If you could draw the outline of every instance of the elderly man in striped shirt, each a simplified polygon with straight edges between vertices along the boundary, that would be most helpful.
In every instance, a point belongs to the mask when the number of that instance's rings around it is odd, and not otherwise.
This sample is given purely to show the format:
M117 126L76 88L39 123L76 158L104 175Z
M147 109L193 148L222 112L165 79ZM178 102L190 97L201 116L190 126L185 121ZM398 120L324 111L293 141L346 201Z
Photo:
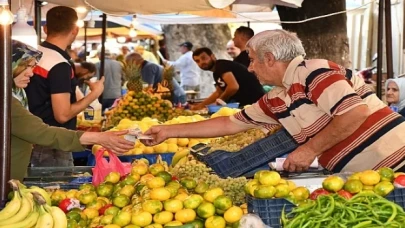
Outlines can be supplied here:
M253 105L230 117L217 118L197 123L155 127L151 128L147 133L155 138L145 143L154 144L173 137L189 137L196 138L228 135L256 127L260 127L269 129L276 125L282 125L300 145L296 150L289 154L284 164L284 169L293 172L301 172L307 170L316 157L324 168L336 172L352 172L383 167L391 167L396 171L405 171L405 119L386 106L365 84L361 77L353 75L351 71L331 61L319 59L309 60L304 59L305 51L299 38L294 34L284 30L273 30L260 33L253 37L247 44L250 61L249 70L255 73L262 84L276 87Z

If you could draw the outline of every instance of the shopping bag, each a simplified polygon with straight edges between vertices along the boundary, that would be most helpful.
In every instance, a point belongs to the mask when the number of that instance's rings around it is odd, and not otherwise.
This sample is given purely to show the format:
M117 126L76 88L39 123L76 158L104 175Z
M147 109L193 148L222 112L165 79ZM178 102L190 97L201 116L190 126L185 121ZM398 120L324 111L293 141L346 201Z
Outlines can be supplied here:
M110 151L108 151L109 155L109 161L105 158L103 156L103 150L98 150L95 155L95 166L96 167L92 168L93 174L92 183L96 186L103 182L106 176L110 173L114 171L115 172L119 172L121 176L122 177L126 175L131 172L131 163L125 163L121 162L117 156L118 155L116 155Z

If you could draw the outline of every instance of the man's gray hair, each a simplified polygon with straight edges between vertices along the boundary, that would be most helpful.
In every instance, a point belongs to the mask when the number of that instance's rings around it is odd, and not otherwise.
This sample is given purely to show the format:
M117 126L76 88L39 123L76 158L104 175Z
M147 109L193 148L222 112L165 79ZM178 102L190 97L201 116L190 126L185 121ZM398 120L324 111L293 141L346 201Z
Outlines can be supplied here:
M143 58L139 53L135 52L131 53L130 53L125 56L125 60L127 63L131 63L135 61L143 60Z
M257 53L258 59L262 62L266 53L270 53L274 56L276 61L283 61L285 62L293 60L296 56L305 56L305 51L300 39L299 39L295 33L289 32L285 30L278 29L276 30L270 30L259 33L250 39L247 43L246 47L252 50Z

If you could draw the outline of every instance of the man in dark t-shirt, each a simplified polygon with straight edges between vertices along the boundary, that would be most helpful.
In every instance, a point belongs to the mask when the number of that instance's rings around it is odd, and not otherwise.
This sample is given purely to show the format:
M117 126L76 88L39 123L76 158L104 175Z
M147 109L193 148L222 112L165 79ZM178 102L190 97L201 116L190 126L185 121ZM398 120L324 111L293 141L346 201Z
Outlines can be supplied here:
M199 48L193 52L193 59L201 69L211 71L213 72L213 76L216 84L216 91L200 104L192 107L197 110L201 109L210 104L216 103L217 99L220 99L228 103L233 102L238 102L241 107L254 103L258 100L265 94L261 84L256 77L256 76L249 72L246 67L238 63L227 60L217 60L211 50L207 48Z
M103 90L103 85L104 79L94 83L89 84L91 91L88 95L77 102L75 93L78 82L74 75L74 64L66 51L67 47L74 41L79 30L76 24L78 19L76 11L71 8L62 6L58 6L49 10L46 15L47 23L44 28L47 38L38 48L44 55L33 70L34 74L26 90L30 112L39 117L48 125L66 128L72 130L76 130L76 115L88 107L90 103L99 97ZM41 146L35 146L32 153L31 162L31 166L49 166L54 167L73 166L72 154L47 147Z
M249 40L254 36L254 31L250 28L243 26L241 26L235 31L233 41L234 41L234 45L240 49L241 51L239 55L233 60L247 67L249 67L250 61L248 54L246 50L246 45Z

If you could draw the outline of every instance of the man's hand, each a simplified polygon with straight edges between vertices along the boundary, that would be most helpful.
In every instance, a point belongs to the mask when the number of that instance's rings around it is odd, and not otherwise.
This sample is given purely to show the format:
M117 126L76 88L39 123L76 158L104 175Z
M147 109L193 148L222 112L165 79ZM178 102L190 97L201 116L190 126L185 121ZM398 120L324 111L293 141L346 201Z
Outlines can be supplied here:
M151 128L144 133L144 135L150 136L154 139L146 140L141 140L142 143L146 145L151 146L159 144L168 138L167 126L152 126Z
M86 82L90 89L93 94L97 95L98 98L101 94L102 94L104 89L104 85L105 77L103 77L105 76L101 77L101 79L95 82L89 82L91 81Z
M101 132L98 138L98 144L99 144L108 150L109 150L115 153L120 154L125 153L134 148L134 143L130 141L125 140L124 138L120 137L128 133L128 131L111 131L107 132Z
M315 159L316 158L316 154L313 150L312 152L305 144L303 145L298 147L298 148L288 155L283 165L284 170L290 172L300 172L307 171Z

